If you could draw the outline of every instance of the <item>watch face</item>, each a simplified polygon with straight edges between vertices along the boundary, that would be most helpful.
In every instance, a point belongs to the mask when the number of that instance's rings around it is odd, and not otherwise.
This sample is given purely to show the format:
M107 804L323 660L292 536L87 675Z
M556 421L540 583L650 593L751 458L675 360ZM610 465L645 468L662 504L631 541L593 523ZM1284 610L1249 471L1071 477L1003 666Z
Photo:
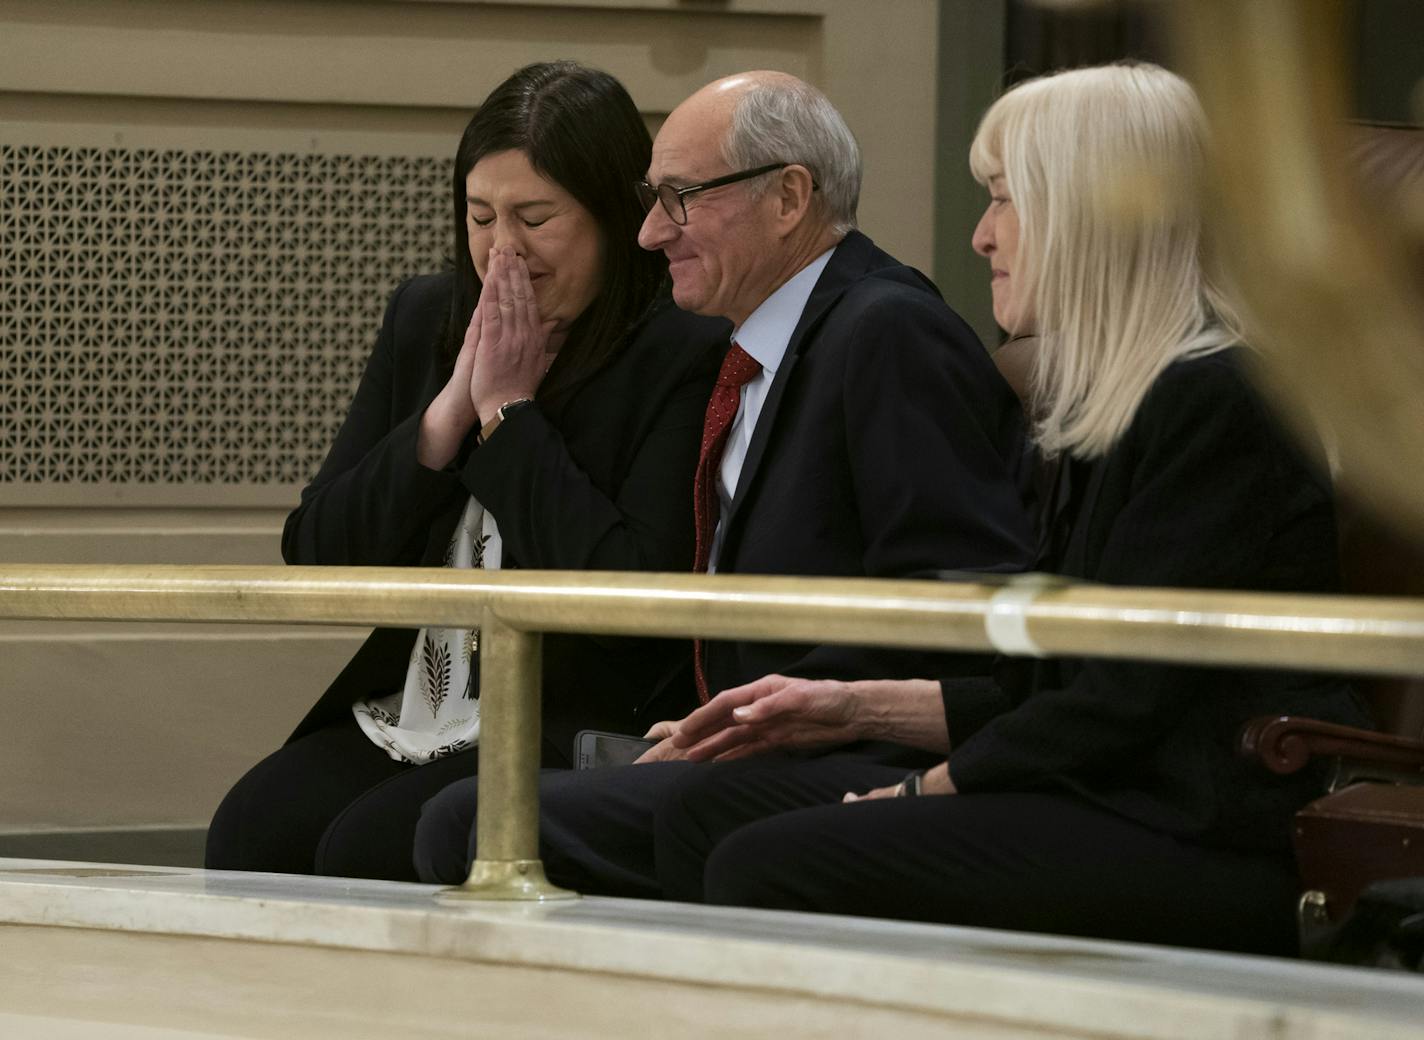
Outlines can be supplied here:
M508 415L516 411L533 403L531 399L519 399L517 400L508 402L500 406L497 410L497 414L502 422Z

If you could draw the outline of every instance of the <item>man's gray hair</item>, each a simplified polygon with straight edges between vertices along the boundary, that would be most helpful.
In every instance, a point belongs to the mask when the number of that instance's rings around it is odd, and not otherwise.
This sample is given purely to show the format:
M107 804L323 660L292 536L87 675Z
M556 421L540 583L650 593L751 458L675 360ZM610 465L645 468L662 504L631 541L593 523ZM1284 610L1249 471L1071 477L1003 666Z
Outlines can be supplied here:
M732 170L741 170L778 162L802 164L809 169L817 185L824 217L839 238L855 228L863 165L859 146L844 119L820 90L802 81L780 77L751 87L736 103L722 151ZM767 190L760 178L750 188L755 193Z

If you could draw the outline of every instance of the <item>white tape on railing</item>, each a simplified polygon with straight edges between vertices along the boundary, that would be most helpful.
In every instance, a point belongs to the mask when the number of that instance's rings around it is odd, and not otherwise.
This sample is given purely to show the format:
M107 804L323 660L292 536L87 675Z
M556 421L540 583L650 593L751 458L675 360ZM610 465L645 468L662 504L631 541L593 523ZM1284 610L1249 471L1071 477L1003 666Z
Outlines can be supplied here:
M991 597L984 620L986 636L997 651L1008 655L1042 657L1047 656L1029 634L1027 624L1027 610L1043 590L1063 585L1063 580L1052 575L1028 574L1009 579L1008 583Z

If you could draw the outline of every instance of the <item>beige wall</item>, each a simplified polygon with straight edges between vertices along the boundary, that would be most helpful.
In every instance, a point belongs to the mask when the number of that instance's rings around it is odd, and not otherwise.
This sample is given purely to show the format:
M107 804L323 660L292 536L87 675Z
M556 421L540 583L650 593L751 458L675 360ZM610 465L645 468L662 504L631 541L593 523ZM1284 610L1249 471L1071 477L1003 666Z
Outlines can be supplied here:
M928 271L934 258L937 0L525 0L521 3L362 0L0 0L0 147L8 148L0 247L28 251L30 268L0 267L0 561L276 562L281 520L340 419L387 294L400 277L438 262L445 248L443 193L403 200L388 182L411 172L435 184L473 105L518 65L563 56L602 66L623 79L652 124L703 82L748 67L784 68L823 86L859 136L867 161L861 224L886 248ZM6 664L0 675L9 751L0 763L0 829L202 823L229 782L285 734L356 644L361 633L35 624L0 626ZM162 181L163 200L150 212L122 212L124 179ZM37 255L25 238L35 227L70 247ZM314 235L289 249L288 225L299 218ZM171 265L154 273L140 269L150 254ZM221 284L208 300L189 277ZM144 458L163 461L156 474L135 468ZM297 301L280 325L267 313ZM335 223L321 224L321 205L336 207ZM87 154L118 164L105 175ZM119 300L99 298L120 280Z
M937 0L706 0L525 0L521 3L271 0L10 0L0 3L0 120L242 128L261 133L289 127L313 133L313 147L368 147L369 133L393 131L418 153L445 155L472 105L517 66L531 61L570 56L605 68L622 78L645 113L662 115L703 82L741 69L773 66L804 76L825 89L859 135L868 162L862 221L892 252L921 267L931 264L936 55L939 11Z

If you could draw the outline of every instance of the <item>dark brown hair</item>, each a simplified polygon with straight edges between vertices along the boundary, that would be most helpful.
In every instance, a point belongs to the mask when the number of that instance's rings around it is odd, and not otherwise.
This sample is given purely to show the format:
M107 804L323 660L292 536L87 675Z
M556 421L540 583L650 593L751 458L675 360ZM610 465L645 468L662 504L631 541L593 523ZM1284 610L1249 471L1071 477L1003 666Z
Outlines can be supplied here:
M491 93L466 127L456 154L453 175L454 285L443 347L448 361L458 352L482 287L468 249L466 178L483 157L512 149L523 153L536 171L571 194L592 215L604 238L604 278L599 294L573 324L568 337L539 392L540 399L555 399L596 371L617 354L631 330L648 310L666 276L666 259L640 248L635 241L644 216L633 185L645 175L651 156L651 140L638 109L621 83L609 74L568 61L531 64L514 73Z

